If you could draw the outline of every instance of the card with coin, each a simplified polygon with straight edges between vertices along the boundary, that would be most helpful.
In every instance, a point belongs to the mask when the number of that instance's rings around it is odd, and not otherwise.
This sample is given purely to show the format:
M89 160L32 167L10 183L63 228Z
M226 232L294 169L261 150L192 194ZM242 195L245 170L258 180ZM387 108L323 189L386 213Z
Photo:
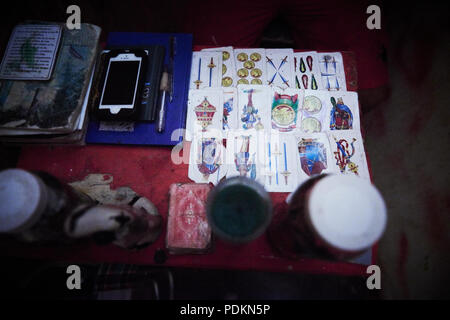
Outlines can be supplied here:
M346 81L343 60L342 56L340 52L320 52L318 54L321 77L322 86L324 90L335 91L339 91L346 90Z
M328 91L320 90L305 90L304 95L303 102L300 109L301 118L300 127L301 132L308 133L314 133L321 132L327 130L326 123L327 117L331 109L330 106L330 96Z
M294 68L295 72L294 74L295 88L301 89L305 89L318 90L322 89L322 84L317 52L315 51L309 51L305 52L294 52Z
M271 128L279 132L285 132L287 133L297 131L301 124L301 118L300 109L303 103L304 90L288 88L284 90L276 87L272 87L271 94Z
M234 55L235 63L237 79L237 85L241 84L245 84L260 85L266 84L266 64L265 49L257 48L253 49L234 49Z
M221 83L222 87L236 87L236 71L234 57L234 51L232 46L227 47L210 48L204 49L203 48L202 52L222 52L222 74Z
M222 52L193 52L192 59L191 71L190 80L190 90L199 89L221 87L222 75Z
M267 84L276 87L283 89L290 88L295 88L294 73L294 66L293 49L266 49L266 60L267 80Z

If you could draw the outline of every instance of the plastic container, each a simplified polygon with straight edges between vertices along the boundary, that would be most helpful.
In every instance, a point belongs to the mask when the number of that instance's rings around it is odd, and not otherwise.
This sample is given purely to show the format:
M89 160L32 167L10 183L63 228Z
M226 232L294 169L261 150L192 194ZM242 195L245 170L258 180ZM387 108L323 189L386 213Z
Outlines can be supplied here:
M269 230L269 239L273 247L280 255L298 260L303 257L319 257L342 260L356 257L374 245L381 237L385 229L387 217L385 203L379 191L371 184L365 180L357 177L340 175L320 175L306 181L291 195L288 206L288 210L285 215L281 214Z

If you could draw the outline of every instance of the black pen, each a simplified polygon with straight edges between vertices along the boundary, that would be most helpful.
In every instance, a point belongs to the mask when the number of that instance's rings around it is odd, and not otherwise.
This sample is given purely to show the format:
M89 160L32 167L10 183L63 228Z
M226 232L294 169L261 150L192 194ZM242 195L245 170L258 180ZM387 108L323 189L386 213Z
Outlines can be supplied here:
M170 89L169 100L171 103L173 99L174 87L174 58L176 54L176 37L171 36L170 40L169 49L169 60L170 58L169 65L169 75Z

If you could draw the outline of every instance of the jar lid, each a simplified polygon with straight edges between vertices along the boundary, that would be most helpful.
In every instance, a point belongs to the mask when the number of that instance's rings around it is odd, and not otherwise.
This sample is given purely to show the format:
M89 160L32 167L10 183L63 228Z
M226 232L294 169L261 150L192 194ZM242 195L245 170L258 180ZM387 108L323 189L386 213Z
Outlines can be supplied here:
M386 208L385 203L379 191L371 183L356 176L333 175L329 175L320 180L312 189L308 203L309 215L310 220L313 226L321 238L330 245L340 250L354 252L364 250L372 246L382 235L384 231L386 223Z
M0 172L0 232L5 232L9 233L20 232L33 225L38 220L45 209L47 201L47 191L41 179L31 173L21 169L8 169Z

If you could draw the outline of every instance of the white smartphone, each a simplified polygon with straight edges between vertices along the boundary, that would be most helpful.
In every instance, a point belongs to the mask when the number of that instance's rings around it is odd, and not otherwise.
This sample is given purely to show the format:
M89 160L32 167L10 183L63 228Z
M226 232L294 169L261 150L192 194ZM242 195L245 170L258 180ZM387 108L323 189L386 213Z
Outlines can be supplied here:
M131 52L129 53L121 53L109 59L108 65L98 108L101 110L109 109L109 112L113 115L117 115L123 108L126 114L134 113L136 99L138 98L138 94L139 80L141 75L142 57Z

